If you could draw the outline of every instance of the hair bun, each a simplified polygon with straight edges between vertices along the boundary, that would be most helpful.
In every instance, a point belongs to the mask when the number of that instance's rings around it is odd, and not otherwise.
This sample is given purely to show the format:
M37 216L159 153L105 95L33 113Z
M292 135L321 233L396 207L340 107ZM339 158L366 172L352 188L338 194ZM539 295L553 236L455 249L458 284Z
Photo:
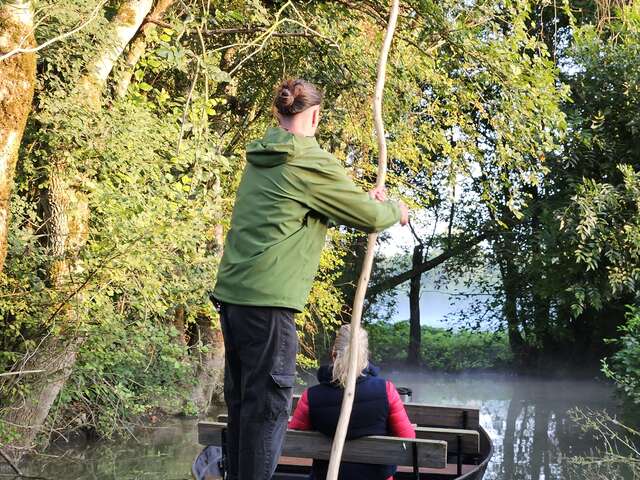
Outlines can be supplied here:
M285 107L289 107L293 104L295 100L295 96L287 87L283 87L280 92L279 96L281 105Z
M292 116L303 111L312 106L321 104L322 99L322 95L314 85L302 79L289 79L281 83L277 88L273 106L276 111L281 115L286 116Z

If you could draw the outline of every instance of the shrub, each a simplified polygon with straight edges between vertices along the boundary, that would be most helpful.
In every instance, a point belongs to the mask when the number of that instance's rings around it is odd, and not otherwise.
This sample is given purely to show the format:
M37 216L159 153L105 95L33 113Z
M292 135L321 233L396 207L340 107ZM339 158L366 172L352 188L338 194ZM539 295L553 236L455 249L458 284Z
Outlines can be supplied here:
M92 430L100 436L109 438L122 431L126 431L144 415L159 411L172 413L180 411L193 378L185 345L178 341L178 331L172 326L157 321L141 319L133 322L123 322L116 319L97 325L79 352L76 366L58 400L58 404L71 427Z
M600 446L589 456L575 456L567 458L568 469L568 480L634 479L640 477L640 433L622 422L603 411L597 411L574 409L571 413L572 420L579 425L583 432L594 437Z
M640 404L640 308L636 307L629 307L626 323L618 328L621 335L620 339L610 341L619 347L618 351L612 356L610 360L604 359L602 363L602 369L606 376L614 380L619 388L629 400L636 404Z
M461 330L456 332L434 327L422 326L422 337L421 350L422 364L426 367L434 370L451 371L459 371L469 369L488 369L505 367L512 358L505 332L494 332ZM409 338L409 321L396 322L398 323L378 322L366 326L370 337L371 360L378 363L390 363L406 361Z

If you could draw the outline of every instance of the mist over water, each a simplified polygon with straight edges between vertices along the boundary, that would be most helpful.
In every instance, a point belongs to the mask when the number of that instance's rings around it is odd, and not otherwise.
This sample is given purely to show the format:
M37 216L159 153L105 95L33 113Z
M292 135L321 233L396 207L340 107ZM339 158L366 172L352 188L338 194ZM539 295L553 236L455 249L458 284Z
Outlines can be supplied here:
M569 417L568 411L575 407L603 409L615 414L617 405L611 385L593 380L553 380L488 373L445 374L415 371L384 369L381 374L399 386L411 387L413 391L412 401L431 404L479 407L481 412L480 421L494 441L494 456L485 476L486 480L569 480L562 463L563 457L590 453L597 445L591 437L583 435ZM161 426L136 433L137 441L130 439L125 441L64 444L50 448L47 454L52 456L37 456L22 469L28 474L45 476L53 480L185 480L190 478L191 463L201 448L197 443L196 427L197 421L193 419L171 419ZM299 386L296 391L301 392L305 386ZM315 383L311 375L306 380Z
M446 374L387 370L383 374L397 385L410 387L413 391L412 401L431 404L475 407L480 409L480 422L493 440L494 454L485 476L485 480L563 480L569 477L563 466L563 459L569 456L592 454L597 445L591 436L583 434L569 416L569 411L575 407L605 410L612 414L616 413L618 406L612 387L604 382L586 379L549 379L513 376L491 373Z

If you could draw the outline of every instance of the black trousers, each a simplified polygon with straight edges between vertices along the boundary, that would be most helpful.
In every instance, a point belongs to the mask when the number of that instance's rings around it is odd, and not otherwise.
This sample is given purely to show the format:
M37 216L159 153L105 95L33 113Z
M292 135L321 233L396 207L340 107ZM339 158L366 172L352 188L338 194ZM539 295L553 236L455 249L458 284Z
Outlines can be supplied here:
M233 480L269 480L275 470L281 452L290 412L295 373L296 357L298 346L293 310L281 308L243 306L223 303L218 304L225 347L225 371L224 388L225 400L228 408L227 457L228 479Z

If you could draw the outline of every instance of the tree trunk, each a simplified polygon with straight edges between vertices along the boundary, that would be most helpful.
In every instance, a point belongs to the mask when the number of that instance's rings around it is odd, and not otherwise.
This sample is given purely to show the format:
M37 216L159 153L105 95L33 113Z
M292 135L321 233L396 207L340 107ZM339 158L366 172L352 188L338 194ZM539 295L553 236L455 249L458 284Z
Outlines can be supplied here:
M552 328L550 320L550 300L547 293L546 280L546 272L540 269L530 281L533 316L533 331L535 339L535 347L534 352L538 370L545 368L544 363L552 359L548 354L554 355L555 351L553 339ZM537 232L541 231L540 219L540 210L534 206L531 210L530 216L531 228L532 232ZM534 238L530 246L533 260L540 258L542 254L542 240ZM539 191L536 188L530 187L530 194L535 205L541 202Z
M176 341L180 347L187 347L187 329L185 321L185 310L186 310L184 305L179 305L175 308L174 315L173 324L179 334L176 337Z
M117 97L124 97L131 82L135 67L146 50L148 36L155 30L157 25L153 22L160 20L166 12L175 2L175 0L159 0L151 13L131 44L125 58L126 66L117 83L116 90Z
M82 303L82 292L75 292L69 302L57 313L58 325L62 326L63 336L49 334L28 361L32 369L38 366L46 367L47 373L43 378L28 378L22 383L27 395L20 402L20 409L8 409L2 418L20 426L22 433L14 443L17 447L18 456L32 445L35 436L39 433L52 405L69 376L75 363L77 352L84 341L84 337L75 335L76 326L81 315L75 306ZM46 240L54 259L50 274L51 284L63 290L70 289L72 271L78 267L71 261L84 245L88 236L89 222L89 210L87 196L74 186L79 181L68 178L65 162L62 158L52 158L49 174L48 188L43 190L41 199L47 234ZM153 0L130 0L123 3L111 23L111 31L104 48L99 51L95 60L88 63L85 75L79 81L78 100L97 110L100 106L100 100L107 78L117 59L140 26L151 7Z
M190 397L200 415L206 414L215 396L220 400L222 396L222 387L224 380L225 353L223 337L220 328L214 328L211 317L199 316L197 320L198 344L207 348L206 352L200 353L196 363L195 382ZM221 224L214 225L215 253L218 258L222 258L224 242L224 230Z
M45 421L53 404L68 378L76 361L76 354L83 340L77 336L67 340L62 337L51 334L44 338L39 347L29 356L27 361L21 366L21 370L43 370L43 372L30 375L27 384L28 390L10 402L14 407L7 408L0 423L6 422L8 428L16 429L16 437L6 451L17 461L32 448L36 437L42 432Z
M518 293L518 280L514 268L510 262L506 261L505 267L501 269L504 294L503 314L507 324L509 343L512 351L520 361L524 345L524 340L520 331L520 325L517 307Z
M76 305L82 302L82 292L75 292L67 303L61 306L56 315L57 323L62 329L62 334L49 332L35 351L25 357L21 370L45 370L45 373L28 376L21 380L24 391L21 398L16 398L10 403L21 407L6 409L2 419L17 427L18 436L12 443L11 453L17 461L32 447L37 436L41 433L50 410L72 371L79 348L84 343L85 337L77 334L76 327L80 315ZM44 190L42 200L47 232L46 238L50 251L54 258L50 271L50 281L52 286L60 290L64 296L72 293L73 285L71 275L75 265L72 260L86 240L88 232L88 203L85 196L71 189L63 179L61 165L53 164L51 169L48 188Z
M421 360L421 336L420 313L420 303L421 275L417 275L411 278L410 285L409 299L410 307L410 335L407 359L408 364L413 365L419 365ZM419 243L414 247L412 259L412 269L416 269L423 261L423 245Z
M33 97L36 71L36 53L22 53L0 62L0 272L2 272L7 253L7 242L10 207L10 198L19 149L27 118L30 111ZM0 6L0 55L19 47L35 47L35 41L33 33L33 14L31 1L15 0Z
M206 347L206 352L200 353L196 363L195 384L190 397L197 409L199 414L204 415L208 410L216 393L221 396L224 373L224 344L222 334L220 328L214 328L212 324L212 319L205 317L199 317L197 321L197 326L200 338L200 344Z
M538 358L539 366L541 361L551 360L551 358L545 358L548 354L553 354L555 350L554 346L553 335L551 331L550 316L550 299L539 294L536 290L539 286L533 285L534 291L532 296L533 306L534 331L536 340L536 351Z
M507 322L510 347L514 354L520 354L524 345L524 341L521 333L519 329L520 328L517 309L517 301L518 295L513 280L509 278L504 286L505 299L504 300L503 310L504 316Z
M363 258L366 250L366 238L364 235L354 234L351 239L344 261L345 266L341 274L340 284L345 285L342 287L343 295L343 303L340 311L341 323L346 323L351 315L352 305L355 292L355 286L362 267Z
M121 54L139 29L152 6L154 0L130 0L123 3L111 23L110 34L108 39L104 42L104 46L98 53L95 60L88 64L86 73L82 78L79 85L81 95L90 105L99 106L102 93L108 77Z
M511 227L492 244L499 268L504 296L502 308L504 318L507 324L507 330L510 348L517 362L522 363L524 359L525 340L520 329L525 327L521 323L518 313L518 299L521 294L521 276L517 266L517 260L518 246L514 238L515 234L515 226L517 222L513 214L507 207L503 205L501 215L501 223ZM508 191L503 191L504 199L509 197ZM492 220L496 220L491 213Z

